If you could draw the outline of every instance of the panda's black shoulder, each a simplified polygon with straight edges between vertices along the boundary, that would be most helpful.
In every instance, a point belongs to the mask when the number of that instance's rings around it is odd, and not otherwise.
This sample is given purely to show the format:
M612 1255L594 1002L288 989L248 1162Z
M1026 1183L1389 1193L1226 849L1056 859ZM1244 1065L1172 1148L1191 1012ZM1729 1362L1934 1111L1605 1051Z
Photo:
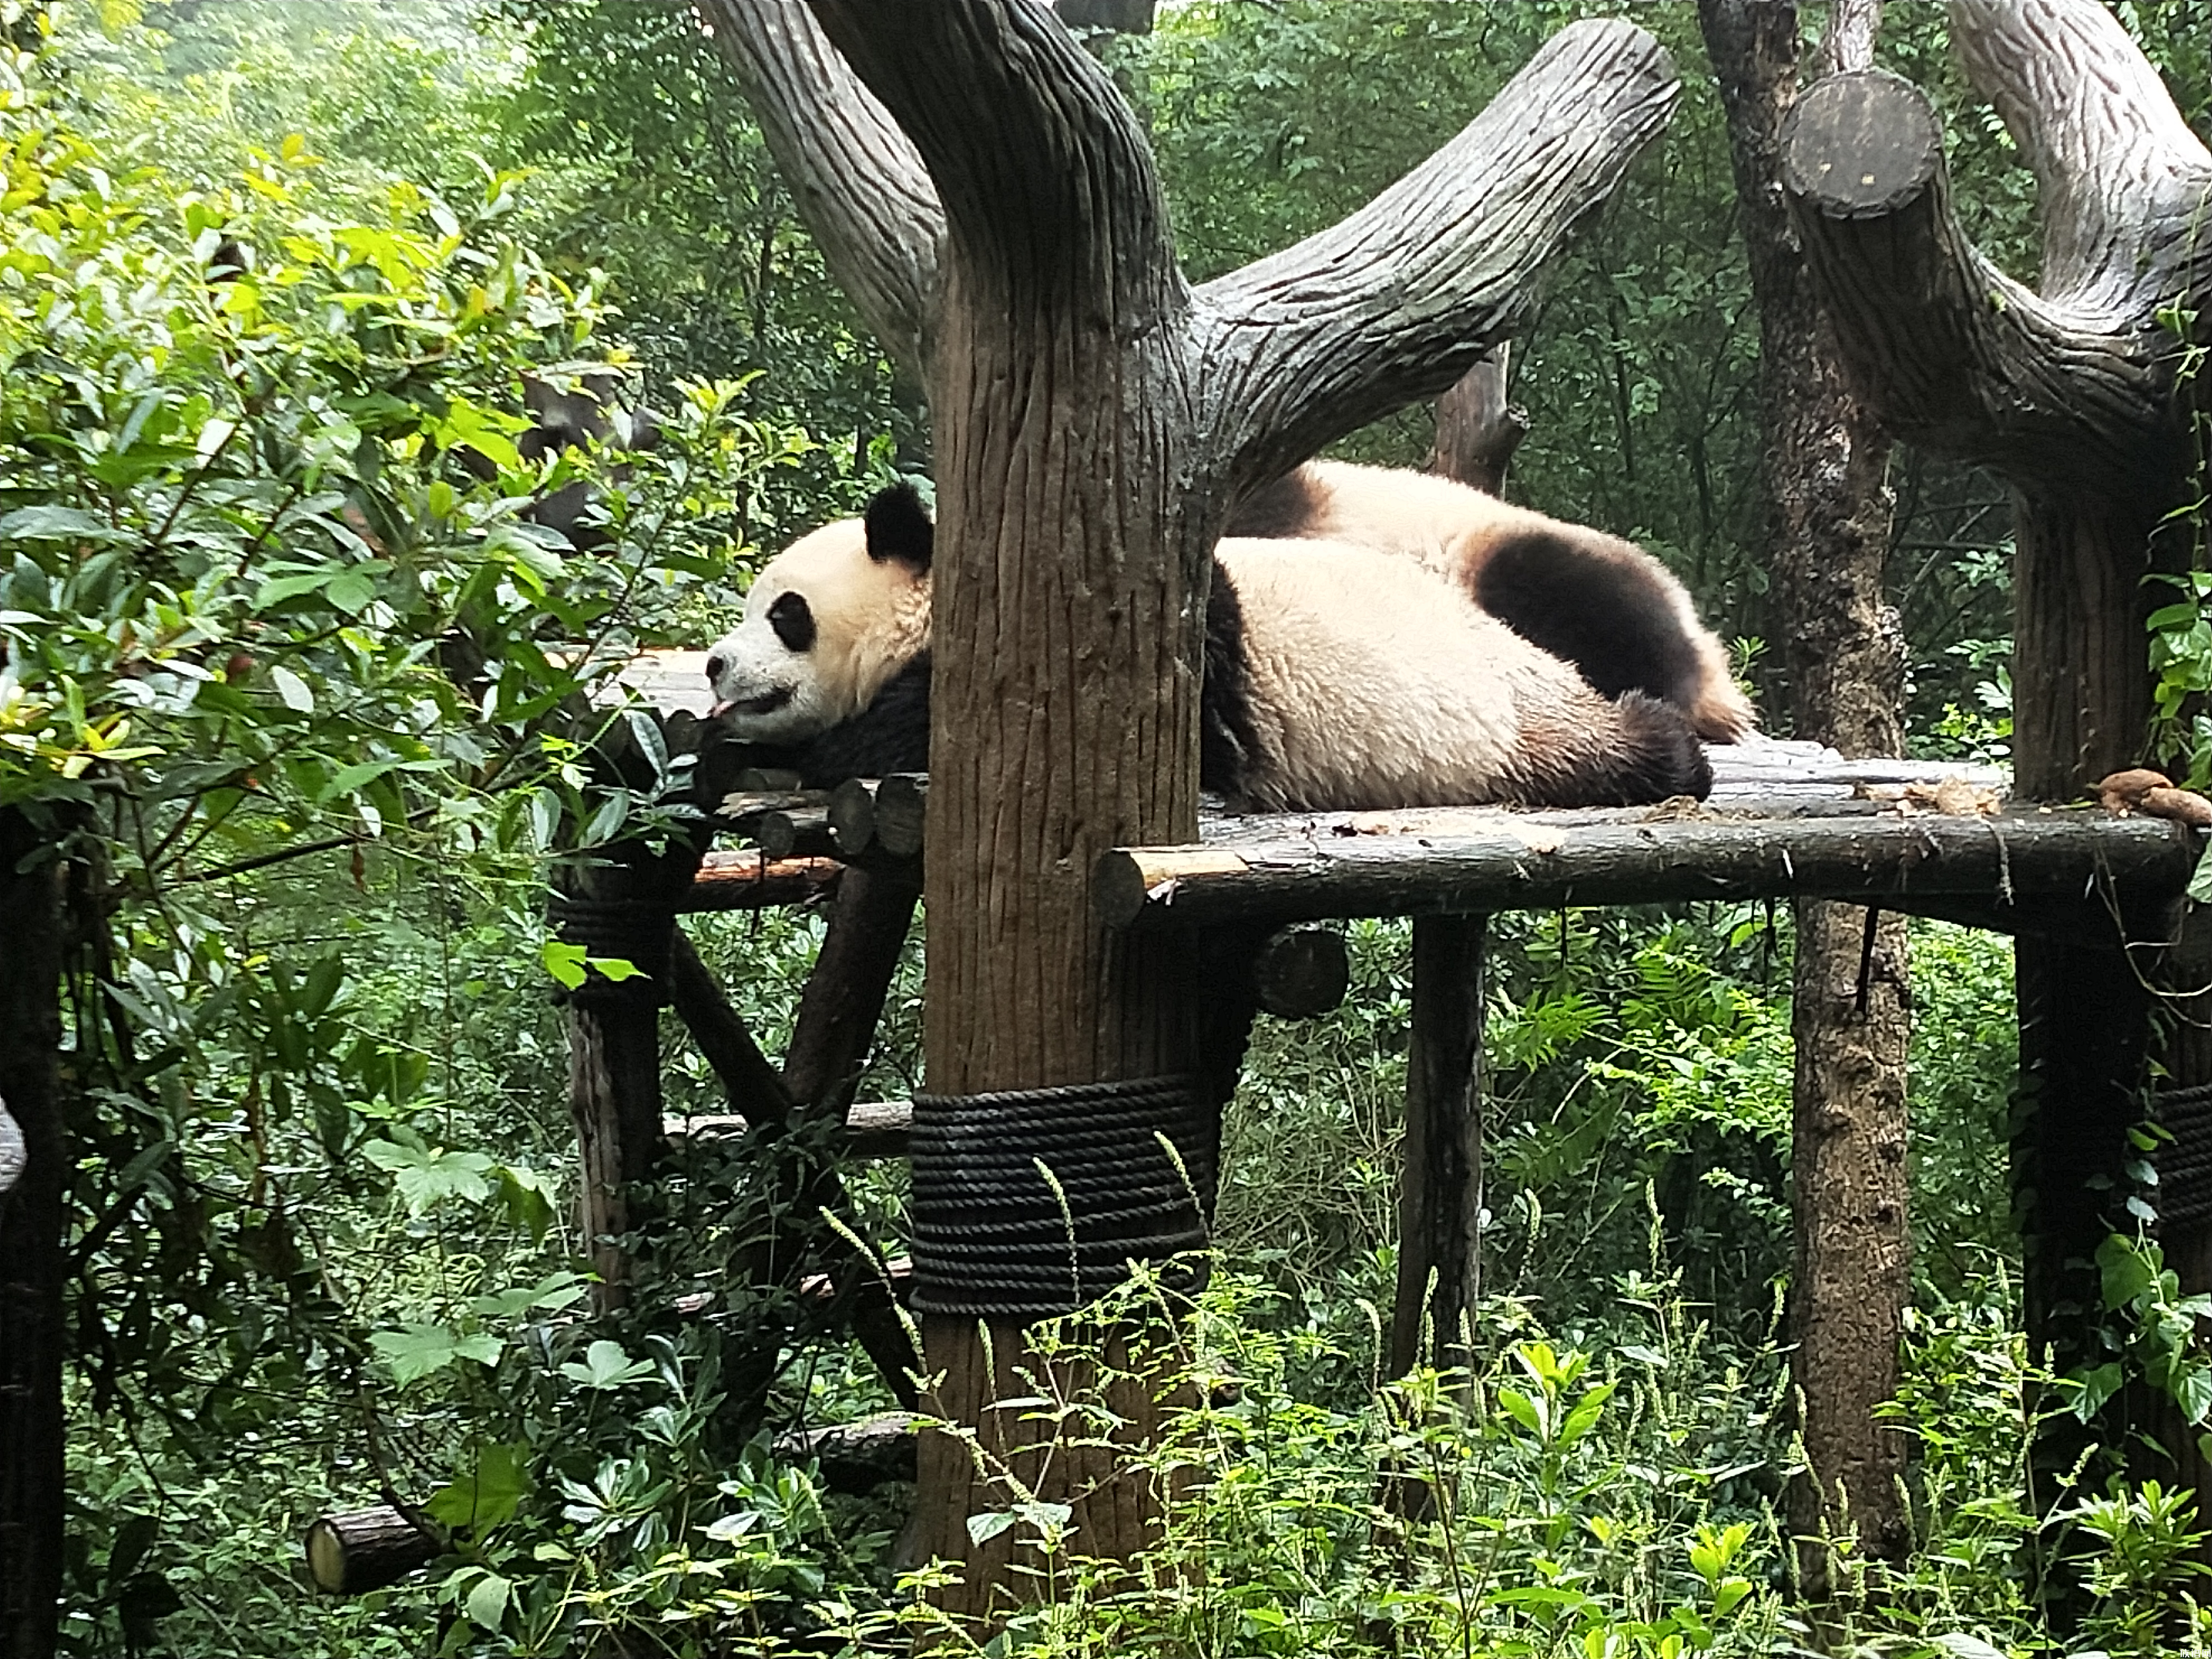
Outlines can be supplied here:
M910 480L902 480L878 491L869 502L864 516L865 542L870 557L878 562L894 561L920 573L930 569L933 556L933 523L917 488Z
M805 787L827 788L852 777L878 777L890 774L928 770L931 656L925 649L883 686L866 710L815 738L800 754L799 768Z

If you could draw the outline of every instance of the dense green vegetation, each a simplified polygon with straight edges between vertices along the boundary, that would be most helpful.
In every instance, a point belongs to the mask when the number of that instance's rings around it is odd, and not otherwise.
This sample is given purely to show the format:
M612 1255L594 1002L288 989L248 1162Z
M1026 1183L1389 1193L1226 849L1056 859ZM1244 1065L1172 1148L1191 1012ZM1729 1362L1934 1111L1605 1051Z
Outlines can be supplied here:
M594 692L632 644L702 641L760 554L927 454L924 417L828 282L726 75L676 0L110 0L41 9L0 0L0 806L29 813L80 861L66 1056L73 1131L69 1652L88 1655L723 1654L899 1647L926 1618L892 1565L903 1492L838 1497L773 1437L889 1403L859 1352L726 1269L774 1209L744 1143L693 1146L668 1180L631 1310L587 1321L562 1042L541 906L550 859L676 830L684 760ZM1643 1654L1767 1653L1806 1640L1771 1502L1795 1469L1781 1321L1789 1262L1787 915L1693 906L1502 919L1488 1039L1494 1105L1485 1376L1381 1382L1408 990L1402 927L1353 927L1355 994L1328 1022L1262 1027L1230 1126L1213 1286L1164 1364L1202 1398L1164 1449L1185 1495L1136 1587L1092 1570L1047 1504L1003 1517L1048 1540L1054 1569L1006 1652ZM2027 1563L2073 1553L2093 1573L2087 1645L2148 1654L2206 1640L2184 1547L2198 1523L2158 1489L2088 1492L2050 1526L2017 1505L2029 1419L2075 1397L2017 1338L2002 1143L2013 1083L2010 959L1999 940L1928 924L1914 936L1917 1304L1899 1426L1913 1439L1917 1565L1866 1580L1826 1640L1893 1654L2042 1652ZM1686 72L1682 114L1562 276L1516 362L1534 423L1515 492L1644 540L1674 562L1761 674L1753 325L1719 114L1687 6L1639 7ZM1188 263L1208 276L1337 218L1444 138L1577 6L1222 2L1182 6L1111 56L1153 130ZM1914 740L1935 752L2003 752L2004 508L1991 481L1904 458L1893 578L1914 648ZM1887 56L1946 101L1962 200L2024 270L2028 186L1949 64L1936 8L1894 8ZM428 1572L351 1601L316 1598L297 1565L306 1522L390 1492L423 1505L454 1542ZM659 447L524 458L520 376L613 364L661 416ZM712 923L701 943L776 1052L820 931L803 915ZM2180 1394L2209 1376L2154 1253L2114 1252L2115 1340ZM2126 9L2203 129L2208 48L2181 4ZM864 1095L918 1082L918 977L909 967ZM583 475L601 492L596 533L572 544L523 516L531 498ZM859 1229L895 1249L903 1176L884 1165L848 1170ZM671 1035L672 1110L719 1105L707 1066ZM1360 453L1413 461L1428 441L1418 410L1357 439ZM593 741L626 750L619 787L584 763Z

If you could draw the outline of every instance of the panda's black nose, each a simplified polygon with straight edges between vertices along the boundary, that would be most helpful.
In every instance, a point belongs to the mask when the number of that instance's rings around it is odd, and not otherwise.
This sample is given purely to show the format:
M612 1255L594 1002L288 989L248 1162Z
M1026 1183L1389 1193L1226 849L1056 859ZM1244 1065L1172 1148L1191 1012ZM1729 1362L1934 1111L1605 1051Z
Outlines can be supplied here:
M726 665L726 660L720 653L709 655L705 665L705 673L710 683L718 680Z

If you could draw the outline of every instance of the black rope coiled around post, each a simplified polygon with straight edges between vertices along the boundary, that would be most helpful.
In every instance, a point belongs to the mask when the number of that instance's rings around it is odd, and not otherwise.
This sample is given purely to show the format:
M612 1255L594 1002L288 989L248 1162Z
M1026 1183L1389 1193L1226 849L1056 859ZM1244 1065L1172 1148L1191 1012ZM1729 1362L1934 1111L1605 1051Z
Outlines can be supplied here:
M2156 1101L2156 1120L2172 1138L2171 1144L2160 1146L2155 1159L2159 1182L2154 1201L2162 1224L2197 1224L2212 1218L2212 1084L2160 1091Z
M564 944L583 946L587 957L629 962L640 973L617 981L596 969L589 970L582 984L566 994L571 997L665 1001L675 913L672 903L653 899L587 897L556 890L549 895L546 917L556 937Z
M1129 1260L1159 1261L1204 1248L1207 1238L1202 1210L1214 1188L1212 1111L1193 1079L1172 1077L954 1097L916 1095L909 1142L913 1188L911 1212L915 1308L928 1313L1027 1320L1073 1311L1122 1281Z

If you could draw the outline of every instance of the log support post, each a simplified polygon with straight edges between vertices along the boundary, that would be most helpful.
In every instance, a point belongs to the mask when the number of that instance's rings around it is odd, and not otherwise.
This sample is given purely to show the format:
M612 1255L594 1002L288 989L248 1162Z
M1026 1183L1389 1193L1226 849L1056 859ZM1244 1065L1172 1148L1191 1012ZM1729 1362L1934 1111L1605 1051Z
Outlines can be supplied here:
M1484 1205L1481 1089L1487 916L1479 915L1423 916L1413 923L1412 1030L1407 1061L1397 1284L1389 1352L1391 1372L1401 1376L1426 1358L1439 1369L1474 1370L1473 1322L1480 1286L1480 1221Z
M64 1122L60 1048L64 906L59 837L23 809L0 810L0 916L6 917L9 946L6 973L0 975L0 1652L35 1656L53 1653L64 1576L64 1444L63 1379L64 1227L70 1153Z
M550 915L563 942L584 946L589 958L629 963L636 975L618 979L588 965L585 981L566 995L571 1107L580 1152L579 1223L598 1277L594 1304L604 1314L625 1305L633 1267L629 1240L646 1218L634 1211L634 1188L651 1177L665 1151L658 1013L669 995L675 908L687 892L699 862L697 854L678 848L659 858L635 847L605 861L577 864L558 872Z
M959 1143L961 1103L981 1095L1201 1075L1221 1048L1195 994L1196 956L1160 935L1106 933L1093 894L1097 861L1113 847L1188 842L1197 830L1201 653L1212 546L1236 502L1347 431L1447 386L1529 316L1541 271L1670 117L1678 83L1657 43L1623 20L1585 21L1565 28L1452 143L1346 222L1195 290L1177 268L1144 132L1103 72L1048 9L1020 0L702 0L700 9L744 82L769 144L832 270L885 345L928 386L939 483L928 836L927 1078ZM1028 1395L1049 1371L1073 1388L1083 1369L1032 1351L1020 1321L931 1316L924 1324L942 1415L966 1430L923 1438L917 1553L965 1564L942 1601L952 1614L986 1620L1035 1583L1010 1576L1016 1531L975 1542L967 1522L1019 1492L1070 1506L1073 1548L1097 1559L1130 1558L1153 1535L1154 1496L1108 1443L1055 1446L1050 1414L990 1410L1007 1389ZM1106 1388L1116 1439L1150 1437L1161 1407L1140 1381ZM1142 1333L1130 1327L1101 1334L1098 1352L1134 1360ZM934 1286L917 1258L916 1303L927 1306Z
M1783 136L1780 179L1805 258L1853 386L1896 437L2001 471L2013 484L2015 517L2014 791L2027 800L2078 799L2106 773L2142 763L2152 744L2145 614L2163 596L2143 579L2181 556L2155 532L2167 510L2188 500L2186 412L2177 406L2175 369L2183 343L2159 320L2170 307L2193 316L2199 342L2212 325L2212 161L2120 22L2097 0L1953 0L1951 33L1976 86L1990 97L2037 176L2045 239L2039 290L2008 279L1972 245L1953 213L1938 117L1916 88L1878 70L1829 76L1798 100ZM2092 1352L2100 1304L2090 1257L2108 1231L2136 1230L2126 1206L2129 1135L2142 1112L2153 1054L2147 1003L2120 957L2022 939L2017 950L2023 1084L2014 1157L2029 1332L2063 1367ZM2170 1043L2163 1055L2168 1091L2212 1082L2197 1045ZM2193 1273L2212 1257L2197 1239L2172 1241ZM2117 1417L2097 1425L2108 1449L2124 1446L2129 1425ZM2038 1463L2071 1462L2061 1433Z

